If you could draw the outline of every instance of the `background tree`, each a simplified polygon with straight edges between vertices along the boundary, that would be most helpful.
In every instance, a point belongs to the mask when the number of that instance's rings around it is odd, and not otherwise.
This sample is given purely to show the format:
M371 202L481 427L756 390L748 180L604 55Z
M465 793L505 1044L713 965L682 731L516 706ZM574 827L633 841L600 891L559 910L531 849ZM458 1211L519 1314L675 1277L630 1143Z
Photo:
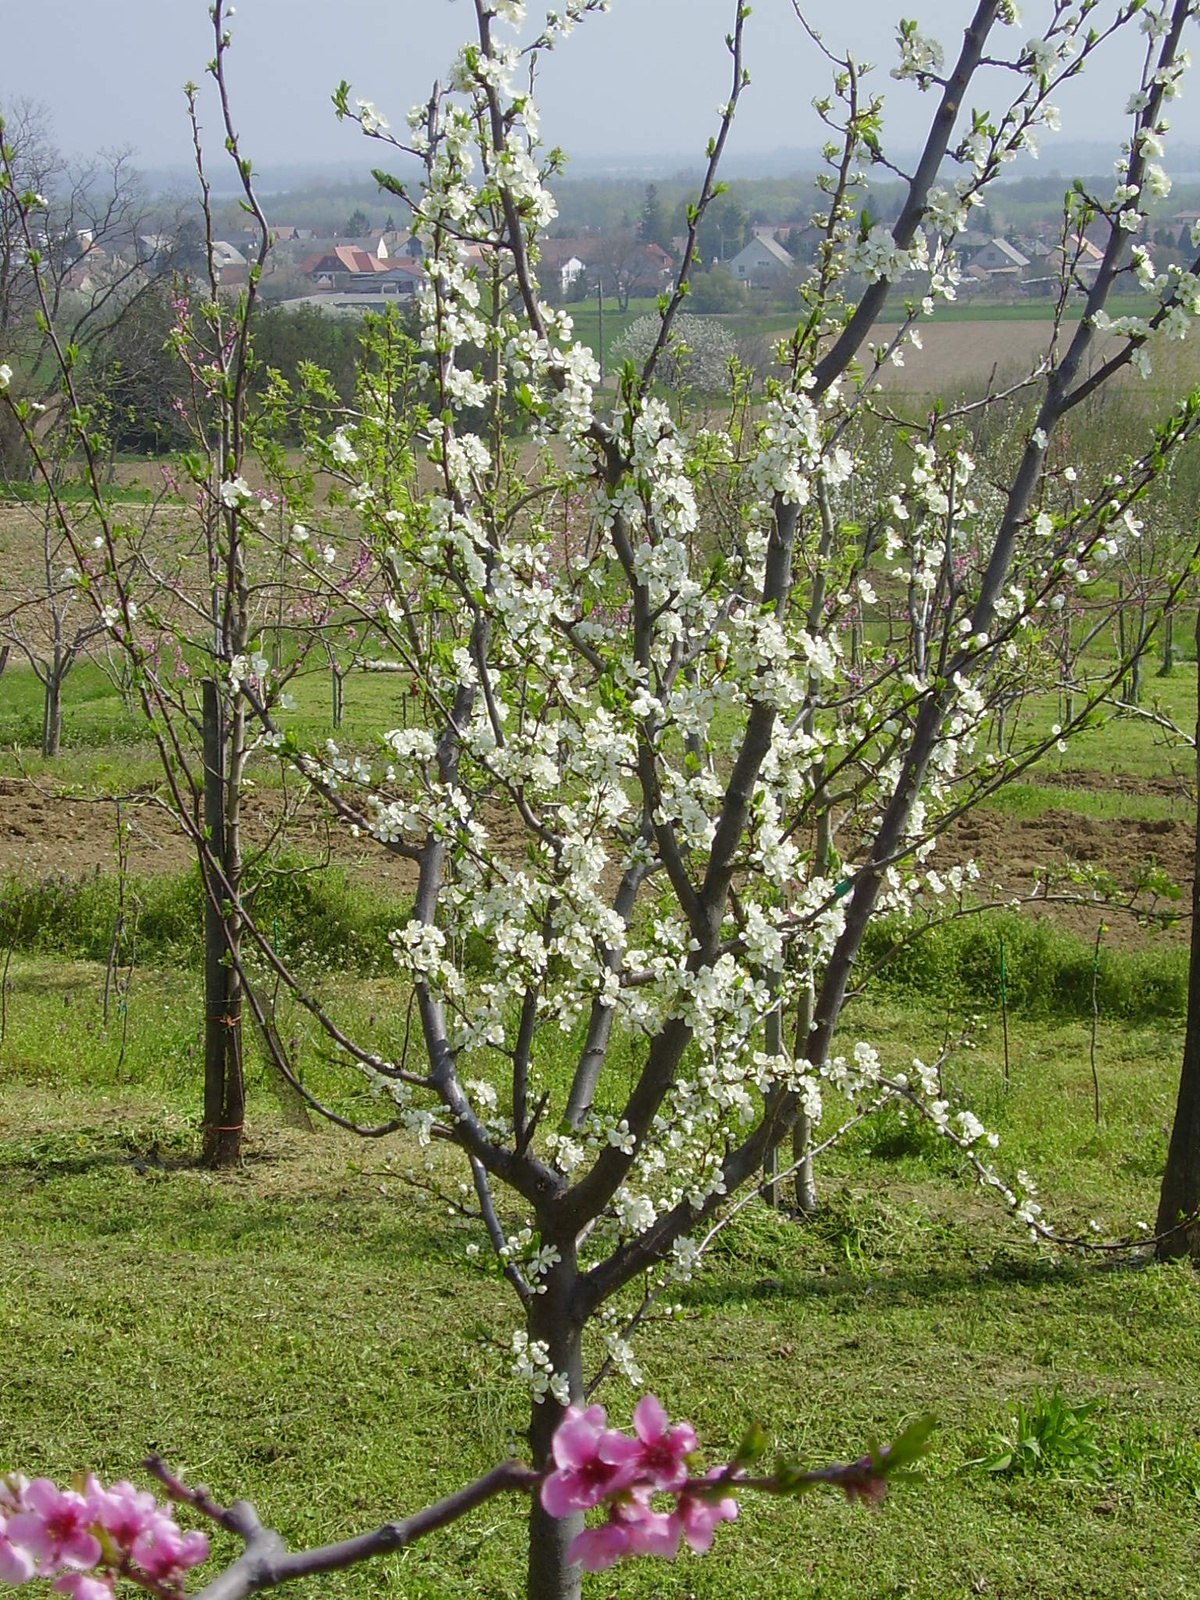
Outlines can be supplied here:
M40 740L41 756L52 759L61 753L64 685L79 660L103 647L105 627L93 608L79 592L73 549L50 505L44 505L35 509L39 524L39 536L34 550L37 566L30 572L8 572L4 584L6 607L0 618L0 633L28 663L43 688L43 713Z
M91 402L105 408L105 431L111 455L126 451L153 456L184 448L191 438L180 393L180 366L172 344L181 316L191 317L191 307L185 280L158 279L150 289L138 296L96 342L80 379L81 393Z
M669 344L659 356L657 368L662 382L672 389L689 388L708 393L728 393L734 384L731 364L736 360L737 348L732 335L720 323L713 320L681 314L674 319ZM658 317L647 315L636 319L612 346L611 359L617 363L631 361L640 369L645 366L658 341L661 325Z
M707 209L696 232L696 245L703 264L722 263L736 255L749 240L751 229L750 220L744 208L735 195L727 193L717 197Z
M10 182L0 193L0 340L9 359L20 359L24 388L39 392L48 383L52 392L56 382L51 363L42 368L49 349L36 318L44 295L62 338L84 353L151 284L156 275L172 271L169 232L161 235L161 214L149 208L126 152L115 152L87 162L69 161L55 146L46 109L25 100L0 109L0 130ZM38 288L26 232L26 219L37 269Z
M591 273L602 280L607 294L615 300L620 313L626 312L635 293L655 293L661 285L661 280L648 261L644 245L635 229L626 225L608 232L598 242L588 261Z
M689 304L699 313L730 313L745 309L748 298L745 285L736 281L724 267L713 266L706 270L697 270L691 280L691 293Z
M654 244L667 251L671 249L671 241L666 213L657 186L652 183L647 185L638 231L638 238L644 244Z

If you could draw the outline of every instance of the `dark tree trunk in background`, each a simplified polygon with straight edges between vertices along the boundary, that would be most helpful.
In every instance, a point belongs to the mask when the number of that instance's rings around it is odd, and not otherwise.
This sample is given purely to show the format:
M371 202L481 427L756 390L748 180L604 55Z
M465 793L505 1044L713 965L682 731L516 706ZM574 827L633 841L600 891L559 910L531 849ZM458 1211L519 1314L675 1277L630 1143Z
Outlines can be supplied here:
M244 1097L241 1063L240 993L231 982L227 934L222 909L226 896L218 878L202 858L201 867L205 882L205 1054L203 1163L212 1167L231 1167L240 1163ZM204 753L205 774L204 821L211 855L223 874L225 866L224 743L220 705L216 685L210 680L203 684Z
M1173 612L1168 611L1164 619L1162 634L1163 651L1159 676L1169 676L1173 672L1174 662L1173 628L1174 616Z
M1198 847L1193 873L1191 938L1187 1018L1179 1094L1164 1173L1155 1232L1161 1236L1157 1251L1159 1259L1177 1259L1190 1253L1200 1258L1200 1225L1184 1225L1180 1219L1191 1217L1200 1207L1200 851ZM1198 707L1197 736L1197 800L1196 843L1200 847L1200 711ZM1200 685L1200 612L1198 608L1196 628L1197 650L1197 678Z

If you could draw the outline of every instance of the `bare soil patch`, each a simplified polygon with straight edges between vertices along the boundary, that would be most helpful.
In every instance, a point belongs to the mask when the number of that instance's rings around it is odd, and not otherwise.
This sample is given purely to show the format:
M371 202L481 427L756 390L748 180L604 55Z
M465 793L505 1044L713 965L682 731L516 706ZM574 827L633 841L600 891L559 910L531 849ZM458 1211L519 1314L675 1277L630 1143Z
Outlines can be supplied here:
M1181 820L1095 819L1053 808L1032 819L1019 820L980 808L951 826L944 847L947 861L972 858L979 864L984 884L997 887L1000 897L1029 895L1048 870L1079 864L1109 873L1120 890L1131 891L1147 864L1152 862L1183 890L1192 881L1195 842L1191 828ZM1042 912L1056 924L1087 938L1094 937L1098 919L1103 918L1110 927L1109 943L1142 944L1146 932L1131 915L1115 915L1098 901L1076 905L1048 904ZM1164 931L1164 938L1187 939L1190 926L1185 920ZM1187 894L1172 907L1163 901L1158 909L1186 910ZM1088 901L1088 889L1081 884L1072 890ZM1129 779L1131 784L1159 781Z
M919 329L923 349L905 350L901 369L887 364L879 376L886 389L924 395L936 394L950 396L966 391L982 390L992 376L1000 388L1030 372L1048 354L1054 326L1049 319L1012 319L921 322ZM1116 345L1114 341L1098 338L1093 347L1092 360L1099 365ZM1058 350L1061 355L1076 329L1072 322L1059 333ZM880 328L881 337L889 335L892 329Z
M35 879L54 873L76 878L115 869L115 802L59 796L21 780L0 778L0 873ZM387 893L407 893L416 886L412 864L351 833L348 827L328 827L315 805L304 805L288 827L288 843L311 858L325 855ZM152 802L123 808L131 826L129 866L133 875L148 876L186 871L196 863L195 851L185 834L161 806ZM268 840L277 822L270 797L248 803L245 829L252 848Z
M1129 773L1078 768L1064 768L1054 778L1055 783L1065 787L1093 792L1115 792L1133 795L1157 795L1174 799L1187 797L1188 789L1182 773L1159 777L1141 777Z

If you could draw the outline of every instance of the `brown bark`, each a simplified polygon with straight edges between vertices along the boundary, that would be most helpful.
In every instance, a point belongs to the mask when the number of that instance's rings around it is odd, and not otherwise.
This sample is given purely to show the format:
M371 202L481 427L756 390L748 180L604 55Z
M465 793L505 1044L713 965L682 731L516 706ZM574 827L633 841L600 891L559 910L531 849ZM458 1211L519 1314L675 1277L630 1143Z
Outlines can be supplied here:
M1180 1258L1189 1254L1200 1259L1200 1226L1194 1218L1200 1206L1200 854L1198 850L1192 885L1192 917L1187 1018L1179 1092L1161 1190L1155 1231L1159 1238L1157 1253L1160 1260ZM1196 838L1200 846L1200 714L1198 710L1196 751L1197 763L1197 805ZM1200 652L1200 611L1198 607L1196 625L1197 647ZM1200 683L1200 656L1198 652L1197 677Z

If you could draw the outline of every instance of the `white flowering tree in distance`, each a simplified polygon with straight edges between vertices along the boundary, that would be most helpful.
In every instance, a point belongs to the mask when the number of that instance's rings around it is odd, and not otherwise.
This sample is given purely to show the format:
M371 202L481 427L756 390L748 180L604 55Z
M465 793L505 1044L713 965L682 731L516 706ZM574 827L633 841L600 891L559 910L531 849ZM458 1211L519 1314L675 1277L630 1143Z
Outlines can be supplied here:
M395 410L396 382L365 383L357 410L311 451L350 491L329 557L315 506L298 528L244 484L236 456L216 460L214 536L289 565L312 627L353 628L416 687L415 710L379 749L307 747L287 724L285 678L246 632L213 655L226 692L280 760L358 832L413 866L412 916L392 933L400 1006L414 996L422 1044L392 1059L353 1036L241 909L242 939L320 1021L389 1111L368 1132L401 1129L460 1151L474 1195L463 1203L521 1305L513 1367L530 1381L533 1465L544 1470L563 1412L615 1364L637 1382L629 1339L654 1297L693 1269L706 1242L787 1138L801 1172L830 1131L891 1102L930 1119L1026 1226L1049 1236L1025 1176L1002 1176L980 1122L940 1099L936 1063L884 1060L842 1022L870 924L885 915L916 923L969 894L974 867L930 857L948 823L1072 731L1011 722L1000 752L984 736L1016 686L1057 688L1062 666L1043 640L1068 595L1104 596L1104 565L1140 530L1134 508L1200 418L1194 395L1165 416L1138 456L1090 485L1054 455L1055 428L1101 384L1149 362L1155 338L1181 336L1200 307L1200 265L1160 275L1137 239L1151 196L1162 191L1168 103L1179 93L1195 0L1045 0L1023 27L1013 0L976 0L953 53L903 22L894 74L930 96L929 130L892 225L861 215L862 164L894 172L862 66L833 54L819 253L773 379L752 403L737 383L727 423L690 430L655 388L686 295L695 239L748 77L749 7L731 6L729 99L720 109L681 264L646 355L603 392L593 354L539 292L537 241L556 213L532 95L534 61L609 0L572 0L531 30L521 0L473 0L475 30L445 81L394 133L382 111L340 87L334 102L395 164L420 162L421 181L376 176L411 205L428 277L420 299L422 408ZM955 239L1005 163L1059 123L1052 97L1098 50L1139 41L1116 190L1068 195L1062 290L1005 477L979 470L970 450L976 405L940 409L901 430L879 381L957 284ZM551 1516L535 1497L530 1521L530 1600L570 1600L580 1588L570 1553L583 1513ZM128 620L132 583L82 543L75 562L94 604ZM173 695L132 624L119 626L149 713L169 721ZM1085 225L1104 228L1103 262L1083 286L1071 242ZM1109 317L1113 289L1143 287L1145 317ZM1078 679L1076 726L1112 685ZM968 111L978 81L1006 98L1001 112ZM217 78L230 41L216 0Z

